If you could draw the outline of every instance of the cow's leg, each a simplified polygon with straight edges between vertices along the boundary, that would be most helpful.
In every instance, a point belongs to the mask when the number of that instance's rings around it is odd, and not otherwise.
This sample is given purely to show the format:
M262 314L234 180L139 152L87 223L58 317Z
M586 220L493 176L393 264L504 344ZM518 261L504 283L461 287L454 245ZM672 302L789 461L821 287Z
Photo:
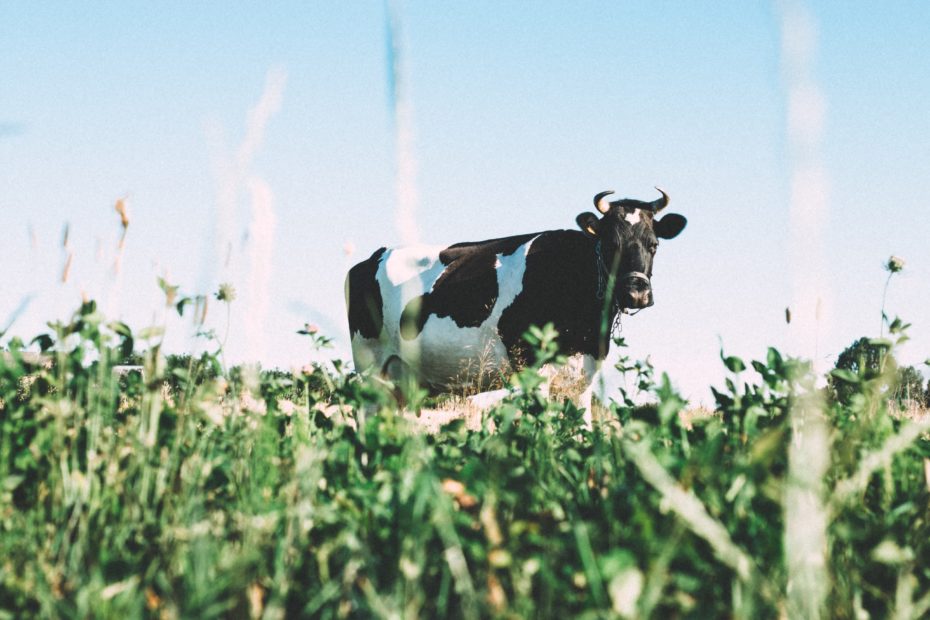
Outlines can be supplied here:
M582 363L581 374L584 388L575 401L577 407L585 409L584 417L584 421L587 428L591 430L593 423L593 395L595 387L595 378L600 367L600 362L595 356L586 354L582 356Z
M567 360L564 366L558 367L547 365L540 369L540 374L547 380L540 388L541 393L547 397L551 394L557 398L569 397L579 409L585 409L584 421L587 428L591 429L593 417L592 398L595 387L594 381L601 364L594 355L579 354L571 357Z
M379 360L382 358L382 344L378 338L365 338L358 334L353 334L351 342L351 347L354 364L356 371L360 373L368 369L378 369Z
M554 387L559 391L559 381L560 375L563 375L568 367L568 363L564 368L549 364L545 364L538 371L539 375L544 378L544 382L539 387L539 393L543 398L548 399Z
M392 355L385 363L382 368L382 376L393 384L393 388L392 392L400 408L406 408L409 403L408 395L414 390L419 387L418 379L413 369L397 355Z

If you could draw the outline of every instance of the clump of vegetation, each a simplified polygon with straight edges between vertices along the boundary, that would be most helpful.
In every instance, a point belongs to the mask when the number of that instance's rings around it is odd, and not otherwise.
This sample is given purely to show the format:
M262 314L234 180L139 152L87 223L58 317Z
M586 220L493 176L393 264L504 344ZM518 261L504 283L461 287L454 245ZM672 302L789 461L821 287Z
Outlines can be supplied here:
M835 371L831 376L831 386L834 398L847 405L858 392L857 383L862 380L880 380L881 391L885 393L899 405L905 406L911 402L922 408L927 405L923 376L918 369L913 366L899 367L893 355L889 355L893 344L888 340L865 337L861 337L855 341L840 354L835 365ZM907 326L895 325L892 334L905 330Z
M339 361L312 364L294 373L225 367L221 339L207 333L217 350L198 356L164 356L158 329L134 333L122 323L109 322L90 301L35 340L45 353L42 364L24 354L25 344L13 339L0 362L0 617L576 617L780 617L795 586L786 558L785 495L797 482L789 478L791 447L805 432L788 413L816 389L809 365L770 349L762 361L722 356L729 376L714 392L717 406L711 415L691 416L668 376L655 377L651 365L622 357L617 368L655 403L645 407L624 390L607 406L606 423L588 429L574 404L542 396L539 365L560 361L552 328L530 331L536 363L512 377L513 393L470 430L458 421L429 436L400 414L391 385L347 372ZM828 545L822 555L830 582L813 606L832 618L925 617L930 607L930 419L893 416L887 377L907 325L893 322L873 369L871 342L846 357L859 366L838 368L830 377L837 395L813 415L829 429L829 466L820 490ZM329 344L316 328L300 329L314 348ZM178 313L194 302L169 287ZM114 373L115 364L138 361L142 370ZM218 300L229 305L235 297L229 289Z
M930 383L924 390L924 378L918 369L912 366L899 367L891 351L908 340L906 332L910 326L898 317L891 319L886 312L887 294L892 278L903 271L905 264L904 259L891 255L882 267L888 274L882 292L880 337L876 338L862 337L856 340L840 354L830 377L831 398L845 405L850 405L853 399L859 392L859 384L869 380L880 393L884 394L902 408L914 407L923 408L930 405ZM890 335L885 337L886 327Z

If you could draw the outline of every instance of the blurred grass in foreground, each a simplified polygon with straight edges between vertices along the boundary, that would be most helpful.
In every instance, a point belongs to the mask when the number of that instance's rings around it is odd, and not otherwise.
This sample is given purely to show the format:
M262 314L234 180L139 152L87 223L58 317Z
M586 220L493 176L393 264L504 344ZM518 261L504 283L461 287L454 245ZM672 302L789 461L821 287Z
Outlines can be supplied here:
M541 397L537 367L515 374L513 395L485 415L477 431L455 421L430 436L399 414L394 399L381 382L346 373L340 363L314 364L297 373L224 367L221 350L199 357L162 355L158 328L134 334L122 323L108 322L89 301L73 317L36 339L47 356L25 355L15 339L0 360L0 617L321 618L413 617L766 618L793 615L786 547L795 544L785 522L786 498L799 483L816 498L811 521L825 526L826 546L819 557L828 580L808 603L833 618L923 618L930 609L930 418L924 408L902 417L888 391L890 363L868 372L836 372L830 381L843 387L843 399L816 390L808 365L771 350L762 362L722 356L729 373L711 416L689 416L667 376L655 381L650 365L621 358L618 368L654 397L655 405L637 406L623 390L609 406L605 423L588 430L574 405ZM825 471L814 481L791 479L790 455L814 423L826 431ZM532 333L540 362L558 360L550 328ZM792 407L816 392L822 405L791 417ZM309 327L302 331L318 347L327 340ZM141 362L142 370L113 369L123 362ZM890 336L901 339L906 326L898 322ZM892 360L894 340L882 353Z

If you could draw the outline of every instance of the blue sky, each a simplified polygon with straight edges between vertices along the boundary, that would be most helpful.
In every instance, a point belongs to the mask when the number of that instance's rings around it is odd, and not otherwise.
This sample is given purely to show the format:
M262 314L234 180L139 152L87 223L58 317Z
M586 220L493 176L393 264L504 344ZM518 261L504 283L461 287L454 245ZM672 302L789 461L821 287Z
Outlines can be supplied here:
M825 102L816 158L824 173L828 209L819 238L829 312L816 350L826 363L856 337L878 333L884 263L891 253L907 259L907 269L891 286L887 309L915 323L903 357L913 363L930 356L930 217L923 197L930 194L930 67L926 34L930 29L930 5L914 1L893 4L727 2L707 4L651 2L514 3L480 2L445 4L408 0L401 4L407 100L412 107L418 226L423 241L445 243L572 226L596 192L610 188L625 196L653 199L655 184L664 188L690 224L681 237L663 244L655 267L656 306L622 324L635 356L648 356L689 394L708 401L707 384L720 381L718 350L759 359L768 345L790 346L783 308L792 303L791 185L799 160L789 140L782 18L786 10L805 5L815 28L808 77ZM32 301L11 332L31 337L51 318L67 316L85 293L137 328L162 320L158 275L194 293L231 280L241 294L233 305L232 358L246 359L260 340L264 365L291 366L310 354L295 330L310 320L336 336L339 354L347 355L342 278L349 265L382 245L396 244L394 125L388 100L384 4L377 2L169 3L3 3L0 7L0 260L0 322L30 296ZM253 228L247 179L259 179L269 191L274 224L260 333L246 337L249 314L260 306L249 280L259 236ZM269 73L280 76L280 106L270 113L253 155L230 186L228 165L248 132L250 111L267 91ZM118 277L112 272L120 229L112 203L127 195L131 220ZM217 255L217 220L227 218L232 244L228 267ZM60 240L67 221L73 262L67 283L60 282L65 256ZM171 322L169 345L185 349L189 325ZM211 310L210 324L222 327L225 315ZM234 187L233 200L222 198L223 187Z

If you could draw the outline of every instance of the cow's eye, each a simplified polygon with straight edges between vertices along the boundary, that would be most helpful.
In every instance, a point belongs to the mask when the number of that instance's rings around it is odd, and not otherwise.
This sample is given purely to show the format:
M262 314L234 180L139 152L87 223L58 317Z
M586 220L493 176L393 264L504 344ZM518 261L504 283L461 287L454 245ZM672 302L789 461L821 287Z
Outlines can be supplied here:
M656 254L658 246L658 242L654 242L650 245L649 249L652 254Z

